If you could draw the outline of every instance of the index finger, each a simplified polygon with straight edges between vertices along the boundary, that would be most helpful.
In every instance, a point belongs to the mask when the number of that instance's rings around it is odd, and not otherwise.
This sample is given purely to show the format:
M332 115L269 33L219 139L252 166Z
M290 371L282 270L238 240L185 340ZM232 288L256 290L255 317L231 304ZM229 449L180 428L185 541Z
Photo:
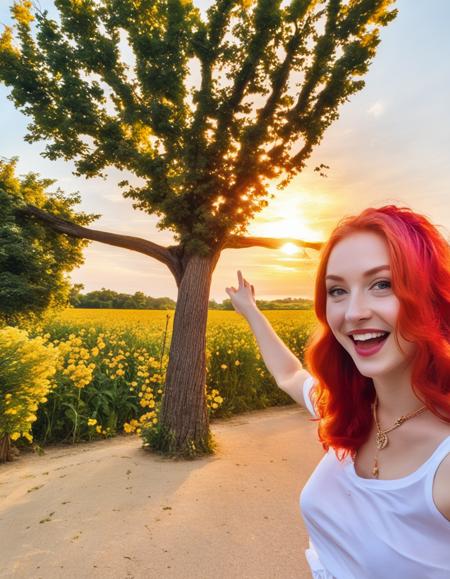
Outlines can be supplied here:
M239 285L239 287L242 287L244 285L243 278L242 274L240 270L238 270L237 273Z

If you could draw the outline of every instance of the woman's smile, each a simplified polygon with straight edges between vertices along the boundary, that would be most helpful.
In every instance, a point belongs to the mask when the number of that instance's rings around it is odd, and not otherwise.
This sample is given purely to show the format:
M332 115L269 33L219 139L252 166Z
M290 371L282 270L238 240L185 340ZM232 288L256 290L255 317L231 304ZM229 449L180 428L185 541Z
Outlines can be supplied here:
M390 334L389 333L385 333L378 338L374 338L364 341L355 341L355 339L351 338L353 342L356 353L360 356L366 357L375 355L381 350L388 339Z

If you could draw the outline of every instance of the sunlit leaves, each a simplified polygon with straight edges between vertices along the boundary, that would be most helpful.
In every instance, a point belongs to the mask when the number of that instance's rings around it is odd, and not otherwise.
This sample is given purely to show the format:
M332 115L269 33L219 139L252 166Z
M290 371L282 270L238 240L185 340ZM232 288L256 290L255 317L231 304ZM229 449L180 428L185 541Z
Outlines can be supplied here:
M14 18L19 25L27 26L35 19L31 11L32 6L32 2L29 0L17 0L13 5L11 11Z

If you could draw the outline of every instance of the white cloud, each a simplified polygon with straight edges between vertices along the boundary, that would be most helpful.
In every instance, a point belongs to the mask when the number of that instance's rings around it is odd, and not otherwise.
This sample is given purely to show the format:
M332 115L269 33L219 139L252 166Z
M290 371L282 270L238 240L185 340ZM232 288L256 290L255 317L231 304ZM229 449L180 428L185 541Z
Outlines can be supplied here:
M377 101L368 109L368 113L374 117L378 117L382 115L385 111L385 106L382 102L378 101Z

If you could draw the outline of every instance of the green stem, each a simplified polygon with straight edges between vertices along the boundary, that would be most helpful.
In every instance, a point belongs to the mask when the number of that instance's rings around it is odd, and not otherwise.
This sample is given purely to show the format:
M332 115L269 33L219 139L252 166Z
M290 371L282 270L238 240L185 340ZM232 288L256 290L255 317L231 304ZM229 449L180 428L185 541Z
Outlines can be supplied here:
M81 389L79 387L78 389L78 393L77 406L75 418L75 424L73 434L73 443L75 443L76 436L78 427L79 405L80 405Z

